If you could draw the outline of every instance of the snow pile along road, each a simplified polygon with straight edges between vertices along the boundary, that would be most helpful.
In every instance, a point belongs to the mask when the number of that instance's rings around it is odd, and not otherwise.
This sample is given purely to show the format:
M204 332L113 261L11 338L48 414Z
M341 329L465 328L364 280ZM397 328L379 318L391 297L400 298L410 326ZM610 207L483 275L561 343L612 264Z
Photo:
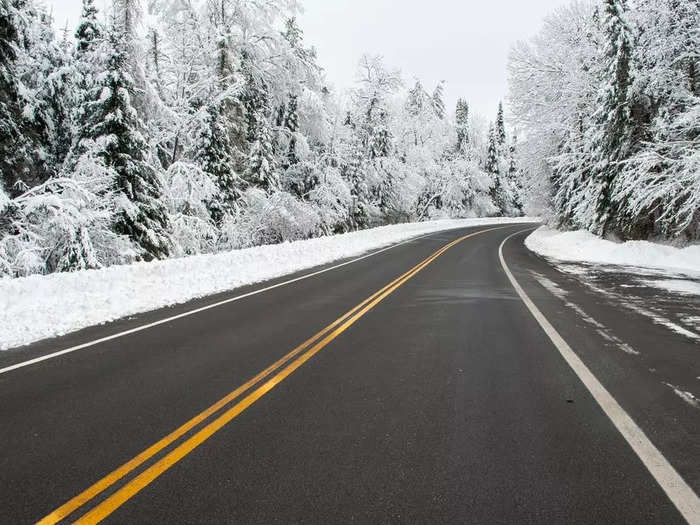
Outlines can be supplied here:
M221 253L67 273L36 275L15 279L0 279L0 349L6 349L135 314L256 283L364 253L418 236L439 231L481 225L493 225L534 221L526 218L448 220L394 225L338 235Z
M561 232L543 226L526 238L525 245L534 252L542 256L564 262L580 262L660 269L672 273L700 273L700 245L696 245L680 248L644 241L629 241L620 243L602 239L586 231Z

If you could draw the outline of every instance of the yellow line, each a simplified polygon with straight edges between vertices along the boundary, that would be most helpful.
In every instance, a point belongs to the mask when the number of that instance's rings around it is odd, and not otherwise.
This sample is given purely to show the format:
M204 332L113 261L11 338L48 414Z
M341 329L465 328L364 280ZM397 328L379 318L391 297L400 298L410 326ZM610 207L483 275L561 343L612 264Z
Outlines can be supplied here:
M470 234L451 242L411 269L372 295L269 367L156 443L42 519L39 524L53 524L63 519L200 423L204 421L302 352L321 338L323 339L277 374L143 472L78 520L78 523L95 523L102 520L164 472L273 388L391 293L454 245L472 236L502 228L492 228Z
M226 396L121 466L95 483L87 489L52 512L37 523L41 525L55 524L66 517L139 466L235 399L297 355L360 308L404 277L426 262L425 260L420 263L366 299L319 332Z

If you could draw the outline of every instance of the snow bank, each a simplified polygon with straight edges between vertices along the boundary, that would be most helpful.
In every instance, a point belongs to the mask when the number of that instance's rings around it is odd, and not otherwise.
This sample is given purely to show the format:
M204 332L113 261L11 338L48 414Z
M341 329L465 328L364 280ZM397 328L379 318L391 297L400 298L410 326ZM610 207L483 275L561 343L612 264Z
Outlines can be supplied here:
M124 317L274 278L363 253L428 233L471 226L526 222L533 219L499 219L449 220L395 225L338 235L209 255L203 255L153 262L110 267L105 269L32 276L14 279L0 279L0 349L6 349Z
M674 293L678 293L684 295L700 295L700 283L694 281L679 279L664 279L660 280L642 280L641 282L645 285L662 289Z
M680 248L644 241L629 241L620 243L602 239L586 231L562 232L545 227L541 227L526 238L525 245L539 255L560 261L618 265L659 269L675 273L691 272L694 274L700 272L700 245L695 245L684 248Z

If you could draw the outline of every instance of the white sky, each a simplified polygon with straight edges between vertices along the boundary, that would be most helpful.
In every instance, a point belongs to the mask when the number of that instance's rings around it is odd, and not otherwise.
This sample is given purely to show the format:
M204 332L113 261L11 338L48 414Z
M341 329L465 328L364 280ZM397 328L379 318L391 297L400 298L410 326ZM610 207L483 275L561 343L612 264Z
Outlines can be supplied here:
M320 63L326 70L328 79L339 91L352 86L357 63L364 52L383 55L388 66L400 68L407 85L417 76L429 90L440 80L446 80L446 101L451 111L458 96L466 98L473 110L490 119L494 119L498 102L507 95L506 65L509 48L515 41L528 38L538 31L544 17L558 6L567 4L570 0L300 0L306 12L299 18L307 43L316 46ZM56 24L62 27L68 19L71 29L76 25L80 10L80 0L44 0L48 6L53 6ZM100 6L105 0L99 0L95 3Z

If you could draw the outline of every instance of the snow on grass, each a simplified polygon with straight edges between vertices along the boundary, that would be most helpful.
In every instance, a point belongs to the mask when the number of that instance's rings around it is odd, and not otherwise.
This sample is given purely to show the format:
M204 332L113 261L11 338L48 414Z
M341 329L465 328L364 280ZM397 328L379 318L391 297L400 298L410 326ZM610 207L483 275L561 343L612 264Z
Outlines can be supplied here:
M339 235L213 254L75 272L32 276L14 279L0 279L0 349L6 349L139 313L256 283L364 253L418 236L434 232L473 226L533 222L526 218L445 220L387 226Z
M678 248L646 241L629 241L621 243L603 239L585 231L562 232L545 227L541 227L525 239L526 246L537 254L559 261L628 266L660 269L670 273L683 273L700 274L700 245L695 245L684 248Z

